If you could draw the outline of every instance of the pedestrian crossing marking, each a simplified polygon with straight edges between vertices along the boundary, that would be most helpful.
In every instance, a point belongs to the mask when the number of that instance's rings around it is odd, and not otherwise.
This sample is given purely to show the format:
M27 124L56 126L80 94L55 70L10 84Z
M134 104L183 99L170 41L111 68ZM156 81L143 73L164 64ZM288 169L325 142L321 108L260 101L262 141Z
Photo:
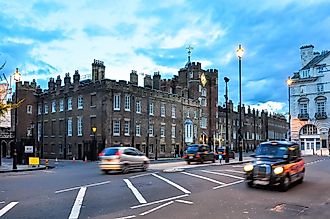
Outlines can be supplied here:
M183 192L187 194L190 194L191 192L179 185L163 177L156 174L151 174L154 176L162 180L175 187Z
M133 193L137 199L140 203L141 204L147 203L147 202L142 195L133 185L128 179L123 179L125 183L126 183L128 187Z
M182 172L182 174L188 175L194 177L206 180L217 184L223 185L227 184L210 178L199 175L186 172Z
M225 176L237 179L245 179L242 177L240 177L228 174L218 172L214 172L205 170L200 170L203 172L211 174Z
M1 217L5 214L16 205L20 202L12 202L10 203L0 210L0 217Z

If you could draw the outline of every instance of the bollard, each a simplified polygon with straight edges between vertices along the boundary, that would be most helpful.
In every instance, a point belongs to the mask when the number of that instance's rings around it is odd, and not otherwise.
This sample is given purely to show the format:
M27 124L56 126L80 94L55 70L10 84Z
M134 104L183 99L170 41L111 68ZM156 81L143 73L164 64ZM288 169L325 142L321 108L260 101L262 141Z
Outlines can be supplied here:
M48 170L48 165L49 163L47 158L45 161L46 170L47 168Z
M222 155L219 154L219 161L221 165L222 159Z
M87 156L85 156L84 161L86 164L87 160Z

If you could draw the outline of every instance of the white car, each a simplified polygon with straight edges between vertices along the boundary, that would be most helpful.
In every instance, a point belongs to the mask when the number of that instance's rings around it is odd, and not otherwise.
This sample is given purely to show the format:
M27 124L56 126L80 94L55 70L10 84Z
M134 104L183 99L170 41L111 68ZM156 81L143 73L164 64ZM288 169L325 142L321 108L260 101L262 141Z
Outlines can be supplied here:
M122 171L123 173L127 173L131 170L136 169L140 169L144 171L146 171L149 166L150 162L150 160L140 151L135 148L131 147L108 147L103 150L99 155L99 167L103 172L107 173L110 171Z

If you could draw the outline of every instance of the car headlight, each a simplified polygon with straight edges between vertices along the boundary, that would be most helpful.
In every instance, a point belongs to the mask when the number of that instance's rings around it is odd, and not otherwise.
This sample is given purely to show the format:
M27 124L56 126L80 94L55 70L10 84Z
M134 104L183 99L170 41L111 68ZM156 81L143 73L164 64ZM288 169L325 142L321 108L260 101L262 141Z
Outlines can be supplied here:
M278 175L279 174L283 173L284 172L284 168L282 167L277 167L274 169L274 173Z
M252 164L248 164L244 166L244 171L247 172L252 171L254 167L253 166Z

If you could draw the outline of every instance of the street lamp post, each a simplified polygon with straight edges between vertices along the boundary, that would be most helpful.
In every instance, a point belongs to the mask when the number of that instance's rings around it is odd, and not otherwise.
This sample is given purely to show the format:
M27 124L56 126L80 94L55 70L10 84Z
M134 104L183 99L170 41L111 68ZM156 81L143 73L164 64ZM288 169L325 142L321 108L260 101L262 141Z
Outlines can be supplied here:
M226 149L225 163L229 163L229 145L228 147L229 141L228 120L228 83L230 79L228 77L224 77L225 85L226 83L225 93L226 109L226 146L225 151Z
M242 107L241 108L242 103L242 99L241 84L241 60L243 56L244 51L240 43L239 46L236 52L238 58L239 64L239 127L238 131L239 145L239 161L241 161L243 160L242 149L242 113L241 111Z
M16 105L15 112L15 121L14 125L15 131L15 140L13 156L13 165L12 169L17 169L17 145L18 141L17 140L17 107ZM15 104L17 104L18 100L18 94L17 96L18 88L17 90L18 83L21 79L21 75L17 67L14 74L14 79L16 83L15 86Z
M288 116L289 124L288 136L288 140L291 141L291 119L290 104L290 87L292 83L292 81L290 77L289 76L287 81L288 89L288 114L289 112Z
M96 160L96 137L97 127L94 125L92 128L93 138L93 142L92 153L91 160L94 161Z

